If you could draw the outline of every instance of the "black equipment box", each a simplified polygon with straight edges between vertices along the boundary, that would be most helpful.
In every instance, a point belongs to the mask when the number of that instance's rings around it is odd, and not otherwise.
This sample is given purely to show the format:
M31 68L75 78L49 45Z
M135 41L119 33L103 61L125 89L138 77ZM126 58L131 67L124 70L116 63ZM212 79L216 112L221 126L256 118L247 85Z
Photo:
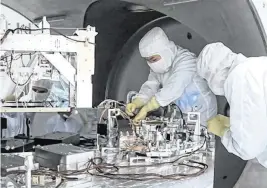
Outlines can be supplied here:
M80 142L80 135L76 133L59 132L55 132L53 133L49 133L42 136L38 136L34 138L35 144L36 145L42 145L40 146L46 145L57 144L61 143L68 144L78 145Z
M27 139L20 139L8 138L6 139L1 139L1 153L6 153L23 152L31 151L33 150L34 142L33 140Z

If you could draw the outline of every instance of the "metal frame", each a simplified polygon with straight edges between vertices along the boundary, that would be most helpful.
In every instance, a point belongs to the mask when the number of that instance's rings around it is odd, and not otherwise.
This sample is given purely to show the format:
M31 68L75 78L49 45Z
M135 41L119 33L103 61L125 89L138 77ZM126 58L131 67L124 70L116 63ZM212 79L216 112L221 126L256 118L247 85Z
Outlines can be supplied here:
M118 130L118 126L117 117L120 113L120 110L115 108L116 109L108 109L108 127L107 125L108 131L108 147L111 148L116 147L117 142L116 144L115 142L116 138L118 136ZM114 137L113 138L114 134L117 135L117 136ZM115 128L117 129L115 132L114 130ZM116 128L115 126L116 126L117 126Z
M40 109L40 107L32 108L15 108L5 107L1 107L0 109L0 113L11 112L56 112L54 113L59 112L67 112L71 111L71 108L45 108L41 107Z
M32 174L31 170L35 170L39 169L39 165L38 163L34 163L34 157L32 153L23 153L26 154L21 156L21 154L19 153L16 153L12 154L2 154L1 158L2 157L6 158L5 163L6 161L5 167L8 173L10 171L21 170L25 170L25 187L27 188L31 188L32 186L32 177L31 179ZM21 162L20 160L24 160L24 164L19 165L17 164ZM15 185L19 182L12 182L13 185ZM15 167L12 166L16 163ZM11 178L10 181L12 181Z
M95 60L94 56L95 48L95 37L97 34L94 27L89 26L84 30L78 30L74 33L78 36L50 35L50 26L45 17L44 16L41 26L47 26L39 31L43 33L33 34L8 34L1 47L0 52L7 51L26 51L30 52L39 51L70 83L70 90L76 90L76 99L73 98L74 91L70 91L70 107L81 108L88 108L92 107L92 76L94 73L94 64ZM71 108L35 108L31 109L23 108L1 108L0 112L48 112L69 111ZM77 69L76 69L58 52L69 52L76 53L77 57ZM1 39L4 36L0 34Z
M200 121L201 116L200 112L188 112L187 121L189 123L194 123L195 125L194 133L195 137L194 135L194 140L198 142L200 141L200 139L199 135L201 134ZM196 119L193 119L193 117L196 117ZM191 118L192 116L192 120Z

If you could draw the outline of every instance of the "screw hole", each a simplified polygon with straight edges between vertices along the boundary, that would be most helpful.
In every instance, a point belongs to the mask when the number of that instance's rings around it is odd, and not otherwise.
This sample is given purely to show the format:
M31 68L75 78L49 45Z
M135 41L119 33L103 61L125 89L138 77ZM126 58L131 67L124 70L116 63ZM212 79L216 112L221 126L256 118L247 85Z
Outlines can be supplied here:
M192 35L189 31L187 34L187 37L190 41L192 39Z
M226 178L227 180L227 176L223 176L224 181Z

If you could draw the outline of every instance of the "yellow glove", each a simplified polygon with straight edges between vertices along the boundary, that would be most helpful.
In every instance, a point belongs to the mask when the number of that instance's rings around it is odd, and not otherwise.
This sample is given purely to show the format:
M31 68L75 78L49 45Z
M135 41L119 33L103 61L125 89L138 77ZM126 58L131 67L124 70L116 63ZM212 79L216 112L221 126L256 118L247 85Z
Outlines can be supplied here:
M16 97L14 95L10 95L8 96L3 100L8 101L16 101Z
M139 124L141 120L145 119L147 115L148 112L158 109L160 106L160 105L157 101L155 97L152 97L148 103L143 107L134 119L133 122L134 120L134 124Z
M136 98L131 102L133 103L128 103L126 106L126 113L130 116L134 116L133 112L137 109L143 107L144 105L144 101L143 103L142 99L138 98Z
M221 115L216 115L216 116L208 121L208 131L220 137L222 137L225 133L228 129L229 130L230 125L230 121L229 117L228 117Z

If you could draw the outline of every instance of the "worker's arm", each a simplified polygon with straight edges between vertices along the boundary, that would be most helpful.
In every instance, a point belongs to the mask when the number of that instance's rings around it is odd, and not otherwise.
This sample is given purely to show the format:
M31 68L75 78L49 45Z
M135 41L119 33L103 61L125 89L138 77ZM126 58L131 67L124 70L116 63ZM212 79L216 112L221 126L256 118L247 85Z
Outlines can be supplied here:
M256 61L242 64L237 66L228 77L225 83L225 94L230 106L230 129L226 131L222 137L222 142L228 151L240 157L245 160L250 160L260 155L263 151L267 149L267 87L267 66L262 67Z
M155 94L159 89L160 88L160 84L157 78L156 73L150 71L150 73L148 77L148 80L142 85L140 90L138 94L137 93L136 98L138 98L142 100L143 104L146 104Z
M147 104L143 106L143 107L140 111L136 116L134 119L134 124L139 124L141 120L145 119L147 115L147 113L155 110L159 108L160 106L160 105L157 101L155 97L152 97L147 103Z
M173 67L171 70L169 79L164 83L163 88L158 91L155 95L156 99L160 105L161 106L166 106L170 104L172 102L180 98L184 92L186 87L193 81L193 78L196 74L196 58L193 54L186 50L182 49L180 55L179 52L176 58L176 59L173 63Z
M134 113L136 109L139 109L149 102L148 101L154 96L154 95L158 90L160 86L160 84L158 80L157 79L156 73L150 71L150 73L148 77L148 79L142 86L138 94L136 95L131 103L127 104L126 109L126 113L130 116L134 116Z

